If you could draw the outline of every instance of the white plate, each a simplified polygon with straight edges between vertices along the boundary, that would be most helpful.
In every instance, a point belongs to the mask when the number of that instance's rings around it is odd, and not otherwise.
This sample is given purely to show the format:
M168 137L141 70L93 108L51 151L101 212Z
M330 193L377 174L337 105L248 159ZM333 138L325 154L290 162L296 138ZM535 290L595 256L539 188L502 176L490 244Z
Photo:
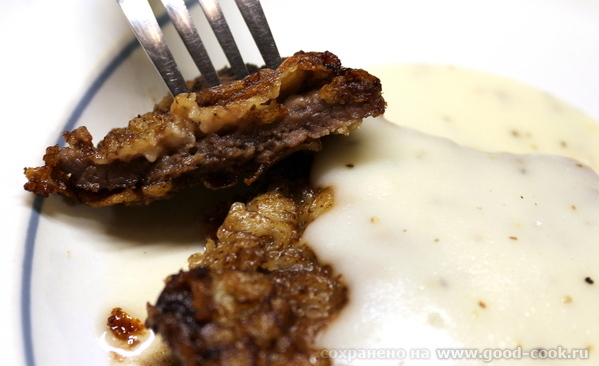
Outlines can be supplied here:
M264 0L263 4L282 54L289 55L298 50L329 50L338 55L347 66L358 67L407 61L445 63L474 68L518 79L548 91L594 116L599 117L599 4L595 1L520 0L502 1L421 1L393 3L385 0L357 1L288 1ZM116 305L143 319L145 301L154 301L164 277L185 265L186 257L200 247L202 234L198 222L206 197L201 194L140 208L105 208L73 207L56 198L34 200L29 215L22 261L24 270L19 276L21 323L24 347L16 349L18 362L27 366L66 365L107 365L108 361L99 340L108 311ZM74 89L48 95L48 105L55 105L50 122L27 118L27 130L38 124L54 122L55 127L41 129L52 134L51 138L37 136L36 142L50 144L57 139L58 131L86 124L94 136L100 137L110 128L123 125L135 115L149 110L167 92L141 50L137 47L116 2L91 2L82 7L70 0L71 14L65 32L81 33L71 38L79 41L64 46L73 66L68 81L78 74L83 78L73 82ZM223 0L222 4L247 61L260 63L260 58L231 1ZM176 45L174 53L183 64L184 75L191 77L196 74L172 28L167 24L164 32ZM218 67L226 64L213 37L206 37L205 41ZM41 2L32 2L27 10L14 5L14 15L33 10L47 11L47 5ZM22 163L29 166L37 164L44 147L37 145L26 147L35 150L37 159ZM193 11L204 35L207 31L197 5ZM60 79L47 75L36 75L35 80L57 83ZM76 57L83 52L92 52L95 62L89 63L89 56Z

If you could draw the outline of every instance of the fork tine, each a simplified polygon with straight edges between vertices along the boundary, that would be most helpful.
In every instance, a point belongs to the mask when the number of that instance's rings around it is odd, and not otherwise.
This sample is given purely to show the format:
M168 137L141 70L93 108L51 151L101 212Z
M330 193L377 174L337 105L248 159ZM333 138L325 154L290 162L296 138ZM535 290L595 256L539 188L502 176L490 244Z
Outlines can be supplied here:
M233 37L220 6L217 0L198 0L222 48L237 79L241 79L248 75L249 73Z
M164 39L163 34L150 6L146 1L128 0L117 0L129 22L135 34L146 53L165 82L171 94L175 96L181 93L189 92L184 79Z
M220 79L210 59L206 49L191 18L190 14L184 1L182 0L161 0L169 17L173 23L201 74L209 86L220 85Z
M240 11L255 41L267 67L271 69L276 69L281 63L281 58L265 15L259 0L235 0Z

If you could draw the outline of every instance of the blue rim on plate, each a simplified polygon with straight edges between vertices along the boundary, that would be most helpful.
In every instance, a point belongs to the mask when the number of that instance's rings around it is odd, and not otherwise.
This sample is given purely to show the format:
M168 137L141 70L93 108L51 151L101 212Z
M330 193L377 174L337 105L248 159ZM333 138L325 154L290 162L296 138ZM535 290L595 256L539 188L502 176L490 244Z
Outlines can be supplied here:
M25 360L25 365L30 366L36 365L33 349L33 343L31 317L31 287L33 264L33 258L40 217L42 211L44 200L41 196L36 196L33 203L31 215L28 223L25 242L25 250L22 268L21 293L21 321ZM96 94L115 71L130 55L139 46L138 42L135 40L125 46L115 57L91 84L75 107L62 130L72 130L79 120L81 116ZM58 138L56 143L62 146L64 143L62 138Z
M26 366L36 366L34 350L34 343L32 334L31 307L31 292L32 282L33 260L39 223L44 201L41 196L36 196L33 202L32 207L31 214L29 218L26 231L24 256L22 265L20 307L21 317L21 328L23 343L23 351ZM77 124L83 113L90 104L94 97L104 84L112 75L129 57L140 46L137 40L133 39L119 52L115 56L94 80L82 96L64 125L62 130L72 130ZM171 21L165 13L156 18L161 28ZM191 8L197 4L197 1L187 1L187 6ZM56 143L62 147L64 144L62 137L58 137Z

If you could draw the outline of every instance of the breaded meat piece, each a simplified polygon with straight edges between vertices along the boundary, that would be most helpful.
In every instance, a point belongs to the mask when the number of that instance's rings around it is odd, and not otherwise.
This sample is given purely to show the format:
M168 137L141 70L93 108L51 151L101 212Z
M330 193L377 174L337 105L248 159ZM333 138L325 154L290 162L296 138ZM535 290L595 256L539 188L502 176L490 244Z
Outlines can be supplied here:
M320 262L308 245L300 240L304 227L334 203L331 189L315 191L306 188L298 194L290 195L276 189L260 195L247 203L234 203L224 221L218 229L214 240L209 240L205 251L190 258L190 269L171 276L155 305L149 305L146 325L161 335L183 366L308 365L330 365L330 361L314 344L316 337L339 313L347 301L347 289L338 274L334 274L331 267Z
M126 128L113 129L95 147L88 129L82 127L63 133L67 146L61 149L57 146L48 147L44 158L45 166L24 169L28 180L25 189L43 196L56 193L93 206L107 206L117 204L146 204L158 199L163 199L184 188L201 184L214 189L229 187L243 181L249 185L268 168L282 159L299 150L321 150L321 137L333 134L347 134L359 126L363 118L382 114L385 108L380 81L363 70L342 67L338 58L330 52L316 53L299 52L285 60L277 70L261 69L241 80L231 81L212 88L202 88L202 80L194 82L191 93L180 94L173 99L166 98L151 112L134 118Z

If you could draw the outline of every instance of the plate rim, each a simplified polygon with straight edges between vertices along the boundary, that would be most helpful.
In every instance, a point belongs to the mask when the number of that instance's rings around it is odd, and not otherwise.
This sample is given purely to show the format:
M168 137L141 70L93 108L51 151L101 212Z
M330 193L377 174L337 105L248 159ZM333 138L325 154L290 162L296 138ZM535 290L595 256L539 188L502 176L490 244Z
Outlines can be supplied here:
M42 214L45 198L36 195L32 202L25 232L24 252L22 262L21 271L19 305L22 346L22 353L24 357L26 366L37 366L32 331L31 297L33 266L37 235ZM66 121L62 126L61 131L70 131L76 126L84 112L105 83L130 56L136 50L141 47L138 41L133 35L131 40L122 47L108 62L85 90L75 105ZM164 13L156 17L161 28L171 22L168 16ZM54 143L62 148L64 144L63 136L58 136Z

